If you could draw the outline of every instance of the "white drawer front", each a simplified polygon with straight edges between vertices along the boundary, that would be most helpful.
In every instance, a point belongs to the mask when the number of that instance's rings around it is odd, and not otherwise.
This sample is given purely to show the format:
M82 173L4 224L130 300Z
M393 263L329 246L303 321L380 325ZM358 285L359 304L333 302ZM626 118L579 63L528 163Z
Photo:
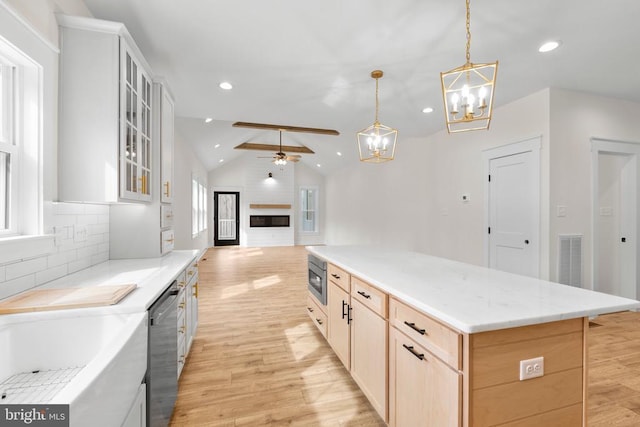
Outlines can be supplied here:
M161 223L160 222L161 228L168 228L173 226L173 222L174 217L173 212L173 206L169 205L162 205L161 207L160 205Z
M166 230L161 232L161 252L162 254L167 253L173 250L174 246L174 232L171 228L170 230Z

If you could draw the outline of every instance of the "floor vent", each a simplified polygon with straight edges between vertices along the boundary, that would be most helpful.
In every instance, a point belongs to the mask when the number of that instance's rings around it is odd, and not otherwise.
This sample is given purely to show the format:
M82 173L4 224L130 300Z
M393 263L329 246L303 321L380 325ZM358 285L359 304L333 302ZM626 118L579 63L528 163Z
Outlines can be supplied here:
M559 252L558 281L559 283L578 287L582 287L582 235L559 235Z

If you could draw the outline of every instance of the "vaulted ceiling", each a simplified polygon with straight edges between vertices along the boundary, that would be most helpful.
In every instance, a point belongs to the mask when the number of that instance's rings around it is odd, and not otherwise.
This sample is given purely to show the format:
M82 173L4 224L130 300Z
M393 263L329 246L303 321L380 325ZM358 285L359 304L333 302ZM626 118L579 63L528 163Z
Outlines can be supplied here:
M232 148L244 142L278 144L278 132L231 127L234 121L239 121L337 129L341 136L284 133L283 145L305 145L317 153L303 156L303 162L325 173L357 161L356 132L374 122L375 82L369 75L376 68L386 73L380 81L380 122L399 129L399 151L408 137L426 136L445 129L439 73L465 63L465 0L327 0L310 2L298 0L84 0L96 18L124 22L157 75L164 76L176 98L177 128L209 170L247 152ZM471 0L471 62L500 61L494 105L499 106L547 87L561 87L640 102L640 2L636 0ZM561 40L561 47L544 55L536 49L550 39ZM221 81L231 82L234 89L225 91L218 86ZM424 107L433 107L433 113L422 113Z

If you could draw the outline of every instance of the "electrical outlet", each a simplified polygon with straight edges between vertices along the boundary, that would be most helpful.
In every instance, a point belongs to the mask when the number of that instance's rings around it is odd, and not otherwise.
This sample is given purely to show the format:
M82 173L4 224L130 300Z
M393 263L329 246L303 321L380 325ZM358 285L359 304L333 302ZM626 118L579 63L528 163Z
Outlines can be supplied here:
M526 380L543 376L544 374L544 357L538 357L534 358L520 361L520 375L519 377L520 381Z
M74 242L83 242L87 240L88 234L88 227L85 225L80 225L76 224L75 226L74 224L74 234L73 238Z

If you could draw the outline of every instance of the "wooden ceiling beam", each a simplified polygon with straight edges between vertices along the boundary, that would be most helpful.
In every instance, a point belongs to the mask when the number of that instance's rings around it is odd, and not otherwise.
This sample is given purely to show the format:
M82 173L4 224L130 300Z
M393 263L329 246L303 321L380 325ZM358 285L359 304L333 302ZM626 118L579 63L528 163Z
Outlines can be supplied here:
M278 145L254 143L245 142L233 148L235 149L254 150L277 152L281 151L280 150L280 146ZM314 154L316 153L307 147L303 146L294 146L282 145L282 151L286 153L295 153Z
M236 122L231 126L235 127L239 127L261 129L270 130L291 132L310 133L316 134L331 135L335 136L340 135L338 131L331 129L311 128L285 125L265 124L254 123L246 122Z

